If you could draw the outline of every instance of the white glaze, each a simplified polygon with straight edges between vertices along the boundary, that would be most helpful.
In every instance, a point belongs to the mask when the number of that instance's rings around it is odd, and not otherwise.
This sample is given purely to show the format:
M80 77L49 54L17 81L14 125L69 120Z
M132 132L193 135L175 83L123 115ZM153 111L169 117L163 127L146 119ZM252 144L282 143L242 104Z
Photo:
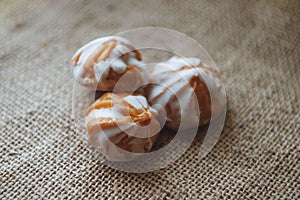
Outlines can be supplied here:
M115 83L109 83L105 81L108 76L109 70L110 69L120 74L125 73L129 65L137 67L140 71L136 70L136 79L140 82L147 81L147 73L145 73L145 64L141 61L137 60L135 53L127 46L132 46L130 42L123 38L115 36L109 36L93 40L82 47L76 51L72 58L72 62L79 54L81 54L75 66L71 66L75 79L81 84L89 87L96 88L100 90L112 90ZM112 50L108 57L103 61L98 62L94 63L93 69L93 73L88 73L84 67L103 46L106 43L113 40L117 40L117 44ZM120 57L128 52L128 59L126 64ZM101 55L99 59L104 55L106 55L108 50L106 49ZM99 85L98 83L103 83Z
M92 129L89 135L89 139L91 143L98 147L108 160L113 161L124 161L129 160L135 158L139 154L126 151L114 145L109 139L111 137L117 138L116 143L120 141L127 135L131 136L129 137L146 138L148 142L140 143L136 143L135 145L138 149L145 146L150 149L152 148L153 142L150 138L152 136L159 133L160 129L160 125L155 118L157 114L157 111L149 106L145 97L141 96L136 96L131 95L123 97L124 100L137 109L143 110L148 109L152 117L151 122L146 126L142 127L138 125L132 121L124 123L120 123L112 127L105 128L105 130L98 128ZM86 125L90 120L94 120L100 117L104 118L120 119L129 116L128 107L124 104L115 104L109 108L104 108L92 110L86 117ZM133 139L132 142L136 142Z
M197 76L206 84L210 92L213 104L212 109L218 110L225 105L225 91L221 81L217 76L216 77L211 69L206 72L201 66L210 67L202 62L199 58L180 58L174 56L167 61L158 63L152 70L149 81L157 83L150 86L147 93L147 98L151 104L159 104L165 107L170 102L171 111L168 115L168 122L167 124L170 128L177 129L180 123L180 115L181 117L181 128L186 129L194 127L199 125L200 112L198 106L198 101L195 96L193 88L191 87L189 83L192 77ZM180 99L181 107L178 102L171 99L175 96ZM182 70L180 69L185 66L192 66L191 68ZM212 69L218 71L217 67Z

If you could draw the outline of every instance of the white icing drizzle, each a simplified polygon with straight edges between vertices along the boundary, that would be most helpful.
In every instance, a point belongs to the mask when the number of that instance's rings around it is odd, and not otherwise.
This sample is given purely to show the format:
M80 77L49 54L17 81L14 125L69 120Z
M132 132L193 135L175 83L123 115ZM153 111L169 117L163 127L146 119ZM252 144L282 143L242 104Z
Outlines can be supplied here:
M132 121L121 123L112 127L108 127L104 130L100 128L96 128L92 129L89 133L89 138L91 143L98 147L108 160L113 161L124 161L129 160L134 158L139 155L136 153L126 151L121 149L111 142L108 138L114 137L114 142L117 143L121 141L125 136L141 138L145 138L144 142L139 141L139 143L133 144L135 148L145 148L151 149L153 142L150 138L152 136L159 133L160 129L160 125L155 118L157 114L157 111L149 106L145 97L141 96L127 95L129 96L122 97L125 101L134 107L139 110L143 110L148 109L152 117L151 123L144 127L139 126L139 125ZM86 117L86 125L92 120L94 120L100 117L103 118L121 119L129 116L128 110L128 106L125 104L115 104L109 108L93 109ZM132 140L133 143L136 140Z
M125 73L129 65L136 67L141 70L140 73L137 69L135 72L140 74L136 74L138 81L147 80L146 73L142 73L145 69L145 64L141 61L136 58L136 53L129 47L132 47L131 43L127 40L121 37L113 36L109 36L93 40L82 47L76 51L72 58L71 66L75 79L81 84L93 88L100 87L99 90L111 90L114 85L113 83L105 83L105 81L109 74L109 70L111 69L117 73L121 74ZM105 44L114 40L117 42L115 47L114 47L109 54L109 48L105 49L99 58L100 61L93 63L91 63L93 68L92 72L86 70L85 67L93 58ZM75 58L79 56L79 58L75 65L72 64ZM122 60L121 55L127 54L126 60ZM106 59L103 60L104 56L106 57L108 55ZM103 83L103 84L99 86L98 83Z
M207 86L209 88L210 94L214 103L213 109L218 109L225 105L225 91L221 81L214 73L219 71L216 69L201 62L200 58L182 58L174 56L168 60L157 64L150 75L150 81L157 83L150 86L147 91L147 98L151 104L159 104L164 107L171 102L170 106L172 110L168 114L169 120L167 124L169 127L175 129L179 127L180 121L180 115L182 122L181 127L185 129L197 126L199 125L199 112L197 100L192 100L193 89L190 85L190 80L197 75ZM182 105L180 107L177 101L173 100L174 95L181 100ZM181 69L186 66L188 68Z

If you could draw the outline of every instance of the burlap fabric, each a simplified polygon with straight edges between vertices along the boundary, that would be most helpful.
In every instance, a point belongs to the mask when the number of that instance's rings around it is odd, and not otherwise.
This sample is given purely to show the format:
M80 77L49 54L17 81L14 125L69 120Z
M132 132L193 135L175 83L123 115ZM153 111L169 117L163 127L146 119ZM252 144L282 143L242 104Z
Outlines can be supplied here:
M300 199L299 133L300 119L299 113L300 81L300 1L288 1L133 1L20 1L1 0L0 5L0 36L1 44L0 53L1 101L0 130L0 199L203 199L211 198L216 199L230 198L235 199ZM209 52L220 68L224 79L228 98L228 106L227 119L221 138L211 152L202 161L195 156L200 146L195 142L180 159L166 169L144 174L131 174L117 171L102 164L97 155L78 131L71 116L71 110L73 80L67 63L75 50L88 41L100 35L109 35L128 29L143 26L156 26L170 28L183 32L199 41Z

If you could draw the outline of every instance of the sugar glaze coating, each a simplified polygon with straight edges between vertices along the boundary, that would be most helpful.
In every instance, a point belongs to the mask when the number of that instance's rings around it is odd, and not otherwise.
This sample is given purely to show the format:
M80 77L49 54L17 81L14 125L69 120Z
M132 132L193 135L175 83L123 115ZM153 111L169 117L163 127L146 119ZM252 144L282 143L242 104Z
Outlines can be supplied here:
M136 153L146 153L150 151L154 142L157 138L160 130L160 124L156 119L157 115L157 111L149 106L146 98L140 95L130 95L125 93L119 94L114 94L109 92L100 97L96 102L87 109L86 116L86 124L90 142L99 148L108 160L113 161L126 161L138 156Z
M183 122L181 128L186 129L198 126L206 125L210 121L213 109L214 109L215 113L219 113L224 106L226 101L225 96L225 92L219 72L217 68L205 64L198 58L183 58L175 56L166 61L158 63L151 71L150 80L158 84L150 84L148 87L146 96L151 104L159 104L163 106L168 114L167 124L168 128L177 129L182 121ZM182 105L179 105L180 101Z
M145 65L142 61L141 53L133 47L129 41L121 37L113 36L109 36L96 39L88 43L76 51L71 60L71 68L73 71L73 75L78 82L83 85L97 90L108 91L112 91L116 83L124 73L127 73L128 80L135 81L135 84L147 81L147 74L145 71ZM131 84L123 84L124 88L122 89L126 91Z

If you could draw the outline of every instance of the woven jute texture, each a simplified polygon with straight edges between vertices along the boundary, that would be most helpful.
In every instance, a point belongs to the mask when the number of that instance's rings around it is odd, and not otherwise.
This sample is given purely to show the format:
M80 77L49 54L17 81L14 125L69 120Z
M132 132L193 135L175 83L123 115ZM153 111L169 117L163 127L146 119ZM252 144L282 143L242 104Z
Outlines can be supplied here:
M0 95L0 131L0 199L209 199L300 199L300 151L299 147L300 103L300 0L250 1L223 0L209 1L85 1L75 0L53 1L21 1L1 0L0 5ZM98 155L81 135L71 115L73 78L68 67L68 62L75 50L92 39L102 35L111 35L128 29L146 26L154 26L175 29L192 37L205 47L220 68L227 92L228 105L226 123L220 139L211 152L203 160L196 157L200 145L196 141L182 157L167 168L153 172L141 174L132 174L118 171L102 164Z

